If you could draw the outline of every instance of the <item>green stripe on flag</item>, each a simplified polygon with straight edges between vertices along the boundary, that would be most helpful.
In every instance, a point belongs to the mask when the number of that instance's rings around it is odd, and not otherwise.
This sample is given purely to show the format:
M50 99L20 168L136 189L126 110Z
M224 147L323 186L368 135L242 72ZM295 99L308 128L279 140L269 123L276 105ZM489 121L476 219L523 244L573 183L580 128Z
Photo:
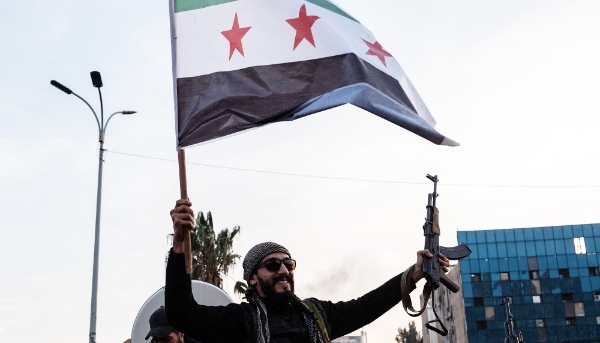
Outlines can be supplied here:
M357 22L359 22L335 4L327 0L306 0L306 1L340 15Z
M236 1L238 0L174 0L174 9L175 13L199 9L208 7L227 3ZM305 0L308 2L328 10L352 20L358 22L358 21L343 10L335 4L327 0Z
M225 3L237 1L238 0L174 0L174 9L175 13L204 8L216 5L224 4Z

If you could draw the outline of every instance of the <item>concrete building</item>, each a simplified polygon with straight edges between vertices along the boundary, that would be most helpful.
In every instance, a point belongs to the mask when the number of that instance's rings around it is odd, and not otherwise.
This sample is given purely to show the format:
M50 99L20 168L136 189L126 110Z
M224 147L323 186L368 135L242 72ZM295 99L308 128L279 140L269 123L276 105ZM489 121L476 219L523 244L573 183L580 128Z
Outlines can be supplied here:
M431 306L431 298L428 304L427 309L421 316L422 322L422 329L423 343L466 343L467 332L463 292L452 293L442 285L435 292L435 302L436 312L441 320L449 331L447 336L442 336L426 328L425 323L436 319ZM462 282L460 264L452 266L447 276L462 288ZM421 306L423 306L423 298L421 294ZM441 329L440 325L436 325L437 329Z
M343 336L333 340L332 343L363 343L361 340L361 336Z
M470 231L458 231L458 241L466 243L474 252L451 271L451 278L461 286L461 291L456 294L449 293L444 287L440 287L441 292L436 292L436 307L438 314L450 331L449 336L443 337L429 331L424 327L428 314L423 315L423 336L426 343L456 342L473 343L490 343L503 342L505 337L504 326L506 319L504 306L497 305L505 295L511 297L511 310L515 320L516 332L521 331L526 342L570 343L579 342L600 342L600 224L587 224L547 227ZM464 322L459 322L460 314L464 312Z
M331 341L331 343L367 343L367 336L366 332L363 328L360 334L362 335L358 336L343 336L338 338Z

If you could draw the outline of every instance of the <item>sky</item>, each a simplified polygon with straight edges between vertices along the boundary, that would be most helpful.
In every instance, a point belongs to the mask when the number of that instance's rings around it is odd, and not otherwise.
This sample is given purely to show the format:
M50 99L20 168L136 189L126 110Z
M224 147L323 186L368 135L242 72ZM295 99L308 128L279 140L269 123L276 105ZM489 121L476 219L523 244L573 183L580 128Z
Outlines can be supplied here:
M357 298L406 269L415 259L415 252L423 247L422 227L427 196L433 187L424 175L437 173L442 245L456 246L456 231L600 223L600 191L598 144L600 76L600 1L474 1L341 0L337 2L374 33L380 43L398 60L437 121L439 132L462 144L458 147L438 146L358 108L346 105L292 122L276 124L187 150L189 195L196 211L212 212L216 229L242 227L233 249L242 255L256 243L273 240L287 247L298 262L295 278L297 295L336 301ZM124 342L130 335L135 316L146 299L164 285L165 255L169 248L167 236L172 230L169 213L179 195L175 144L168 6L167 0L146 2L126 0L1 1L0 6L0 313L0 340L5 342L42 337L47 343L80 342L88 340L98 165L97 128L92 113L83 102L50 86L50 79L61 82L99 109L98 93L91 83L89 71L101 71L105 113L135 109L135 116L115 116L108 125L103 183L97 330L97 343ZM411 318L398 306L365 328L370 343L393 342L398 327L406 327ZM243 276L240 265L226 279L226 292ZM419 289L412 294L418 304Z

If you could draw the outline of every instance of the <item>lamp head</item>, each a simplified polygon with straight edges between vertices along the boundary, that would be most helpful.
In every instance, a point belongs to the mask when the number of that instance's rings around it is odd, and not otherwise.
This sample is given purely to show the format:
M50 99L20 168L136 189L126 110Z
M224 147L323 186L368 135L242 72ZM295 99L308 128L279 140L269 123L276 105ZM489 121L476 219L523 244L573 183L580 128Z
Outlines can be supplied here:
M51 80L51 85L59 89L67 94L72 94L72 91L68 88L56 81L55 80Z
M125 111L120 112L124 115L129 115L137 113L138 112L134 111L127 110Z
M93 71L90 73L92 81L94 87L99 88L103 86L102 80L101 77L100 72L96 71Z

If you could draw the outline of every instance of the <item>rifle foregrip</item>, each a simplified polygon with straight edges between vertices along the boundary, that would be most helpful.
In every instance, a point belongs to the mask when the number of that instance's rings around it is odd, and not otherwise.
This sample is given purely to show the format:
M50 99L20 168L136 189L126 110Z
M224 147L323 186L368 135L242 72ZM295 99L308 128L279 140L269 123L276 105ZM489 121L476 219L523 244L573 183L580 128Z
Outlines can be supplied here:
M450 279L445 273L441 272L440 275L440 282L451 291L454 293L456 293L460 290L460 286L459 286Z

